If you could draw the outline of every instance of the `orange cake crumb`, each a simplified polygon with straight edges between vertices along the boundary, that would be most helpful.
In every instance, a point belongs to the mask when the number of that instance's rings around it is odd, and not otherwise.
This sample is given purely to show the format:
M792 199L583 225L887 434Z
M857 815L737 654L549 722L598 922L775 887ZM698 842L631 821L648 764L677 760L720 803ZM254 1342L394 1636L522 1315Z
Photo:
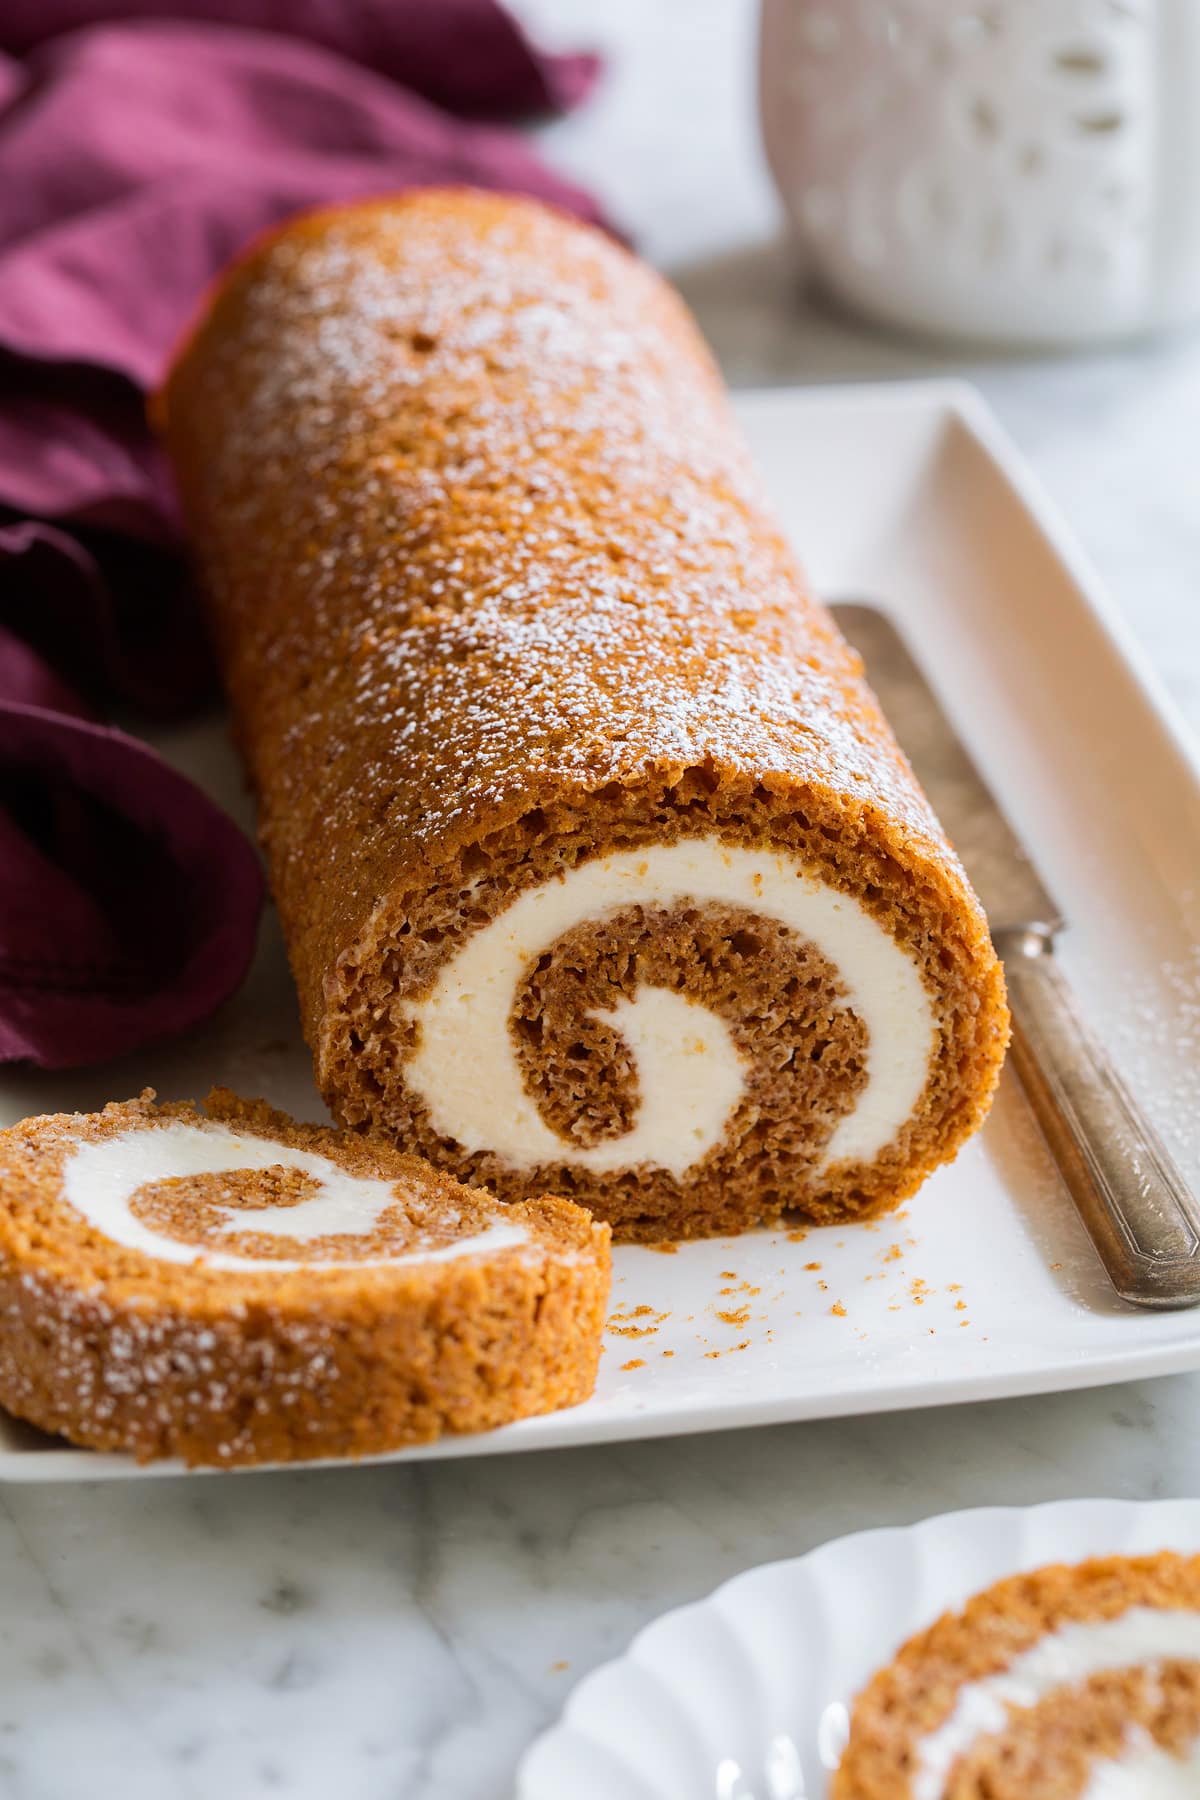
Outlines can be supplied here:
M614 1335L636 1339L655 1335L670 1315L669 1311L657 1312L648 1304L641 1304L627 1311L616 1311L609 1317L606 1329Z

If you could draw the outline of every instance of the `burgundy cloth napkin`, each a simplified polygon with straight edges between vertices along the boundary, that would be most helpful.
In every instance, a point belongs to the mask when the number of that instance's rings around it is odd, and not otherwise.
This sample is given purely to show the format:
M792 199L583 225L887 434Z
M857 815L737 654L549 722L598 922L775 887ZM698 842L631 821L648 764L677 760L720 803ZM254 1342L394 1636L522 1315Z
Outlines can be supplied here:
M178 519L165 462L145 423L144 401L206 286L255 233L302 208L446 181L527 192L599 221L591 198L550 174L516 133L481 120L516 119L579 101L597 73L594 58L539 54L496 0L189 0L9 0L0 10L0 1058L62 1068L100 1060L196 1022L238 986L251 956L263 891L256 855L230 819L143 743L97 718L106 700L165 717L197 705L212 688L212 667L181 559Z

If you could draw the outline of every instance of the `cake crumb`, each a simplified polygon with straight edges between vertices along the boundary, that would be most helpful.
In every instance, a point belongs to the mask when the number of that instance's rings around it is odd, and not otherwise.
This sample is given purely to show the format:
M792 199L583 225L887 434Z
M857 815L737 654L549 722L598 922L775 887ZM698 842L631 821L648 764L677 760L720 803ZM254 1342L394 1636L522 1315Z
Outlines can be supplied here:
M846 1309L842 1302L837 1301L832 1304L830 1310L831 1314L841 1317L847 1316Z
M626 1372L640 1368L645 1366L644 1360L639 1358L634 1358L621 1365L621 1372Z
M703 1353L706 1360L714 1360L726 1354L736 1351L741 1351L750 1347L751 1340L745 1340L737 1344L728 1346L723 1349L719 1348L710 1350Z
M651 1306L642 1304L626 1312L616 1311L608 1319L607 1328L612 1334L628 1338L640 1338L656 1334L664 1321L670 1317L669 1311L657 1312Z

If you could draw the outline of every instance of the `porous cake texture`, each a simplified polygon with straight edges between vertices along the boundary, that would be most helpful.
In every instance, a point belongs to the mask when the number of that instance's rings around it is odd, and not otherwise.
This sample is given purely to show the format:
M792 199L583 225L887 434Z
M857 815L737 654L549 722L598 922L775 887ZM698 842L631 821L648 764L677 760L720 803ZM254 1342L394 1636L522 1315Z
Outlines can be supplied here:
M91 1115L45 1115L0 1132L0 1406L43 1429L90 1447L220 1466L375 1454L449 1433L481 1430L582 1401L594 1386L609 1283L609 1232L569 1201L539 1197L507 1206L386 1145L291 1119L218 1089L199 1110L189 1104L156 1105L151 1093Z
M1200 1557L1164 1552L1151 1556L1100 1558L1074 1566L1052 1566L1001 1581L907 1643L860 1695L852 1712L849 1745L832 1785L833 1800L1181 1800L1200 1793Z
M893 1206L977 1127L989 1106L1008 1034L1002 979L979 905L830 616L814 601L765 505L712 362L674 291L610 239L527 201L464 191L428 191L304 218L257 246L225 279L176 362L159 406L198 554L322 1094L343 1124L383 1135L510 1199L539 1185L574 1197L631 1239L741 1230L794 1206L823 1221Z

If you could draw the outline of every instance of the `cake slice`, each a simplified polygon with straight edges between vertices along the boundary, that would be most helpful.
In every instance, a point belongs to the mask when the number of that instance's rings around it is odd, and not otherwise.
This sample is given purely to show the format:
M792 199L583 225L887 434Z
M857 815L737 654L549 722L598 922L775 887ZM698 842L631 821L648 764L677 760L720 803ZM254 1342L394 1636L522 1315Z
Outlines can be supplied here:
M1200 1557L1164 1552L1153 1556L1100 1558L1074 1566L1051 1566L1001 1581L907 1642L857 1699L852 1713L848 1747L832 1785L833 1800L1189 1800L1200 1793Z
M155 1105L152 1092L94 1114L41 1116L0 1132L0 1405L24 1420L82 1445L217 1466L371 1455L450 1433L482 1430L583 1400L595 1382L609 1277L608 1231L571 1203L545 1196L507 1206L388 1146L293 1120L218 1089L200 1110L189 1104Z

